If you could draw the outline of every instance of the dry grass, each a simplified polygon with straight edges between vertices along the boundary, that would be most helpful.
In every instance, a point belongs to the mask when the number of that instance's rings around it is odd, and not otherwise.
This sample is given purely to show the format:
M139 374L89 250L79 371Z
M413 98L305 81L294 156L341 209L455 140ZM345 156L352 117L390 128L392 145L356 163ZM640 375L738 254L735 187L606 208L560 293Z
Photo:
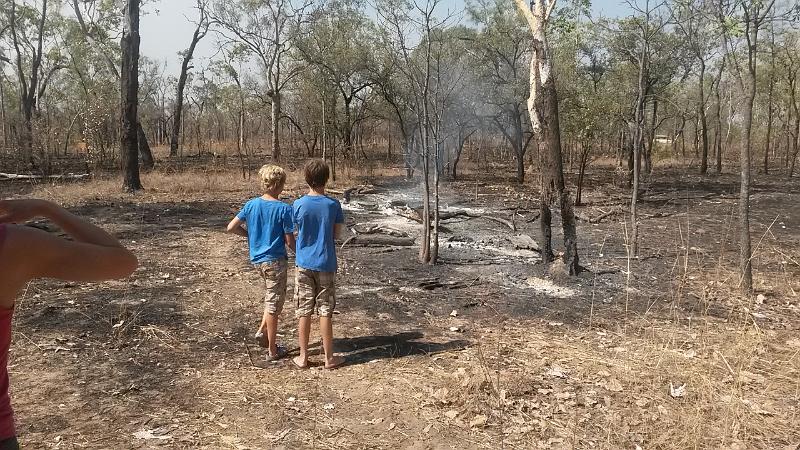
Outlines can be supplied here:
M236 192L256 194L260 189L257 173L253 173L249 178L243 178L241 172L235 168L224 170L188 170L182 172L168 173L158 170L141 174L145 195L153 195L202 196L210 194L222 194ZM120 177L102 177L83 182L65 183L36 183L31 186L31 196L37 198L46 198L65 204L75 204L88 199L118 199L126 196L121 189L122 181ZM366 182L376 177L399 175L397 169L366 169L362 170L346 169L344 173L339 174L336 181L331 181L328 186L333 189L341 189ZM284 190L286 194L298 194L307 189L301 170L287 165L287 181Z
M445 399L439 403L443 411L453 410L458 412L452 420L459 427L481 416L487 417L486 434L506 436L507 443L526 449L529 443L568 448L689 448L795 448L800 440L798 421L800 362L797 357L800 341L785 334L762 332L756 325L743 323L734 325L702 323L690 328L686 322L631 320L626 334L613 328L573 329L539 322L506 324L502 329L487 325L478 330L482 341L476 358L466 367L437 377L442 386L430 395ZM686 385L686 396L672 398L669 386Z
M753 232L759 291L767 296L765 305L738 293L734 254L723 245L706 244L706 251L693 249L688 223L664 219L671 229L658 236L675 253L663 253L657 267L633 260L630 286L621 275L609 304L594 306L589 320L568 324L515 317L499 320L489 311L468 326L473 345L467 349L361 365L333 375L254 372L232 365L230 354L199 389L199 398L218 404L212 411L242 411L237 439L260 439L265 425L274 439L284 429L293 429L286 439L298 447L409 447L408 436L391 435L381 422L381 434L352 434L382 410L429 427L419 435L439 444L459 442L462 447L555 448L732 448L797 449L800 436L800 339L797 335L798 250L793 241L781 242L764 227ZM238 170L223 171L190 171L174 174L155 172L143 175L142 202L154 197L177 200L202 198L241 199L259 189L257 179L243 180ZM83 183L35 186L34 195L72 204L94 199L123 198L119 179L104 179ZM367 181L369 177L402 174L401 168L364 167L358 171L342 169L336 189ZM211 273L228 264L232 245L220 237L214 248L193 262ZM272 422L250 426L241 391L260 393L259 411L270 411ZM179 346L178 333L185 330L149 325L141 330L150 341ZM213 288L223 291L252 289L242 281L216 273ZM290 166L287 192L301 193L305 186L295 164ZM363 328L387 326L365 311L363 317L347 319ZM121 310L110 320L136 324L136 311ZM427 330L448 330L448 319L430 318ZM549 276L564 286L572 282L556 266ZM674 398L670 395L670 386L686 385L686 395ZM215 293L202 306L208 310L219 307ZM120 327L114 337L125 340L131 329ZM333 414L320 408L328 401L337 405ZM731 229L732 217L722 217L722 229ZM159 262L157 251L146 248L147 257ZM479 174L479 168L467 163L465 172ZM226 338L218 328L214 341L225 342ZM569 299L554 307L569 311ZM619 233L620 224L613 224L608 232ZM185 302L197 308L196 297ZM504 293L486 291L487 298ZM297 402L287 403L288 396L297 397Z

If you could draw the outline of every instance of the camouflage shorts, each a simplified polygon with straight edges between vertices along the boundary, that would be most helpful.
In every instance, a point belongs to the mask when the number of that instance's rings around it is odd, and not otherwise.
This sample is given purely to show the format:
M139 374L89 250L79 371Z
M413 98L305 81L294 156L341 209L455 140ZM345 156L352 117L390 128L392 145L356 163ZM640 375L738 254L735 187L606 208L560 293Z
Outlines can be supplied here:
M295 292L296 310L295 314L297 318L310 316L315 312L321 317L332 317L336 306L335 289L335 272L319 272L303 268L297 267L295 283Z
M283 308L286 296L287 284L287 276L288 264L286 259L280 259L275 261L256 264L257 267L265 283L265 309L268 314L280 314Z

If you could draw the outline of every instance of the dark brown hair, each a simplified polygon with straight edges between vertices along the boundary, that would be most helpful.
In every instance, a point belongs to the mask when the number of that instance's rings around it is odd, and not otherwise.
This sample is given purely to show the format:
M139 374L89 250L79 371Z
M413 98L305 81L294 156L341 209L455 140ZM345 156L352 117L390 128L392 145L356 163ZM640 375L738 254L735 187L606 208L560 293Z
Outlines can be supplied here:
M312 188L320 188L325 186L329 180L330 170L328 165L323 159L312 159L305 164L304 171L305 182Z

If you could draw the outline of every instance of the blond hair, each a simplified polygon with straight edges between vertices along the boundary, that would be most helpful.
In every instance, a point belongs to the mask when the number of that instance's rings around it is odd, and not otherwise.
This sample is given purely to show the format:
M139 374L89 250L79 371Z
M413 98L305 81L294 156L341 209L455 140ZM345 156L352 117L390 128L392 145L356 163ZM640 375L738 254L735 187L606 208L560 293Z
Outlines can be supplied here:
M281 188L285 183L287 175L283 168L275 165L263 165L258 173L262 187L266 190Z

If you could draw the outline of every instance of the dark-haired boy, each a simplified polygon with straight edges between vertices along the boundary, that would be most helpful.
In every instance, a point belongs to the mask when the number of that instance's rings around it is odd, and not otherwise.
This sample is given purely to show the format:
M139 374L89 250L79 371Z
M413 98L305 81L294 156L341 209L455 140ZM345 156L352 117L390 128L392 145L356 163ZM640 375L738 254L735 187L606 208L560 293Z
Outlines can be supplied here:
M340 202L325 195L325 189L330 173L327 163L319 159L314 159L307 162L304 169L304 174L309 190L307 194L293 203L293 216L296 234L296 275L295 286L296 316L299 320L298 331L300 355L292 359L298 368L308 368L308 348L312 315L315 311L320 316L320 333L322 337L326 369L333 369L345 364L345 358L333 354L333 342L332 319L336 304L335 291L335 277L337 269L337 259L334 239L340 235L344 227L344 219Z

